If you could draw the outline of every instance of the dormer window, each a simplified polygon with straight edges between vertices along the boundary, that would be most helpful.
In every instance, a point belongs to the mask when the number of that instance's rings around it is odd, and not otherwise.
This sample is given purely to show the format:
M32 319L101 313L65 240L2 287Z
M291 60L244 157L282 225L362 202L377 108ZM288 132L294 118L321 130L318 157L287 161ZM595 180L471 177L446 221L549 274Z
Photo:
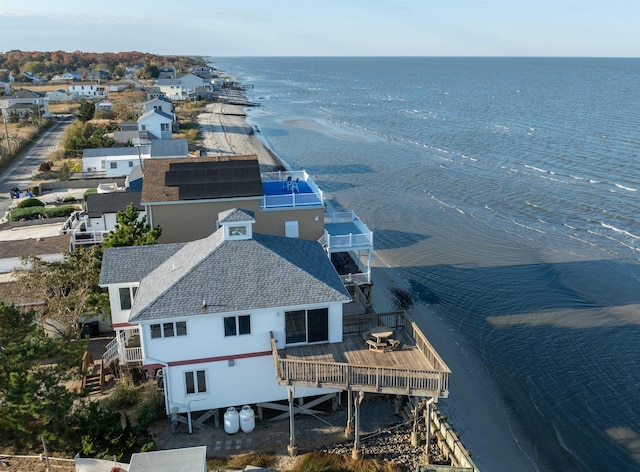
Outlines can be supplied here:
M230 226L229 229L229 235L232 236L243 236L247 234L247 230L246 226Z

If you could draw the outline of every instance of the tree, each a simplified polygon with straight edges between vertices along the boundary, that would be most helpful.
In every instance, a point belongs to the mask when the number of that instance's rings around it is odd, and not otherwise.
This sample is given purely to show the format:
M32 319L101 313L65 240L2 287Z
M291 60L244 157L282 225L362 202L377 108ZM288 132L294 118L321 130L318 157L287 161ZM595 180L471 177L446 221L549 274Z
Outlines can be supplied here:
M68 154L80 153L84 148L96 148L109 147L113 145L113 139L106 135L107 130L101 127L97 127L91 123L78 121L67 127L61 143Z
M40 436L44 436L45 440L51 447L59 450L64 447L71 432L68 426L69 417L74 401L80 395L68 389L63 384L77 374L82 354L86 346L85 340L63 338L57 339L47 338L37 321L35 311L21 311L0 301L0 385L0 437L2 437L2 446L20 452L39 448Z
M108 237L103 241L102 246L107 247L135 246L155 244L160 236L162 231L160 227L153 228L147 223L146 216L140 217L138 211L133 204L129 204L125 210L118 212L116 217L117 223L114 230L110 231Z
M65 255L63 261L48 262L34 256L23 258L23 268L18 273L17 279L24 293L42 303L36 308L39 319L61 335L79 337L82 327L78 321L97 314L105 316L109 314L108 296L104 290L98 286L102 253L102 249L98 246L91 248L79 248Z
M80 102L79 110L77 111L76 116L77 119L82 122L87 122L91 120L94 116L95 112L95 105L93 102L83 99Z

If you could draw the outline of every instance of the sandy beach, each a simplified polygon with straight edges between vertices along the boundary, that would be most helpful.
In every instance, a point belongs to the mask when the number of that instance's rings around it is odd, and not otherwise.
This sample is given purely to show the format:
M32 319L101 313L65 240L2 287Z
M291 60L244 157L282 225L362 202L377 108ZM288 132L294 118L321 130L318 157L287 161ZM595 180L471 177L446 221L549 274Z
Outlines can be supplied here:
M211 103L206 105L206 112L199 115L197 119L201 130L201 139L195 143L200 150L208 155L228 155L232 154L247 155L255 154L258 158L262 172L274 171L286 168L286 164L263 145L255 135L255 130L246 122L243 107L239 105L216 103Z
M500 471L535 471L536 467L531 459L535 453L530 445L517 440L517 431L513 431L506 409L492 384L488 381L481 360L472 357L453 327L448 326L435 307L415 302L408 310L411 317L420 325L430 341L451 369L450 384L450 398L440 401L439 407L442 412L448 415L450 423L459 434L465 447L471 451L478 467L483 470ZM198 120L201 126L202 136L199 146L209 154L256 154L262 168L268 170L289 167L262 144L252 127L247 124L242 106L215 103L207 105L207 112L199 115ZM410 294L410 289L397 270L387 265L380 256L374 256L372 277L374 282L373 303L378 312L396 310L394 290L403 290Z

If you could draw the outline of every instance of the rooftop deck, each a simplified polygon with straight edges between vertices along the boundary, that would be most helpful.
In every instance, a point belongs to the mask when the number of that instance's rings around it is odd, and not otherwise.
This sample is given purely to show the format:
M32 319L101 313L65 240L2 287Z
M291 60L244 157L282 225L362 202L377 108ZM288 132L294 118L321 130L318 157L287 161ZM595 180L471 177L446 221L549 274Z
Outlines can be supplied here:
M326 213L324 218L325 234L325 242L328 248L329 252L338 252L354 250L373 250L373 233L358 217L353 211L349 212L338 212Z
M448 381L449 369L419 329L403 311L383 314L364 315L345 317L343 324L343 343L329 343L278 349L272 336L272 348L278 381L282 385L315 387L379 393L418 395L445 399L448 395ZM395 339L400 340L402 345L396 350L385 352L370 351L365 340L367 333L376 326L384 326L393 329Z
M261 201L261 208L265 209L274 208L307 207L320 207L324 206L324 200L323 193L307 173L304 170L300 171L285 171L261 174L264 196Z

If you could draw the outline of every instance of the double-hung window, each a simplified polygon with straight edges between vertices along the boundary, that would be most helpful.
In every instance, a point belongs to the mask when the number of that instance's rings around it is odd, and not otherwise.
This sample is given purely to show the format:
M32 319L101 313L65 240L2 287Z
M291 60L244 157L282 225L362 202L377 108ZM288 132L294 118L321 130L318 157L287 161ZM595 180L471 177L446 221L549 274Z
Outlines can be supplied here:
M243 335L247 334L251 334L251 326L250 315L242 315L240 316L233 316L224 318L224 327L225 337L230 336Z
M204 393L207 391L206 386L206 375L205 370L199 370L195 371L185 371L185 386L187 394Z
M328 321L328 308L300 310L285 312L285 318L286 344L309 343L328 341L329 336Z

